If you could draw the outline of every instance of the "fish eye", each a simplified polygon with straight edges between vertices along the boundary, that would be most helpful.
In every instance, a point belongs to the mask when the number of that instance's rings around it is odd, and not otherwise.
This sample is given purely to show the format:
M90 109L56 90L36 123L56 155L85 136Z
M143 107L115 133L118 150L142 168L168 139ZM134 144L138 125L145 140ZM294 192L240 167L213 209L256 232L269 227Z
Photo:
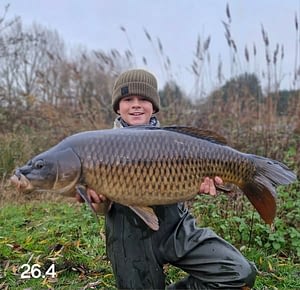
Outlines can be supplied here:
M44 160L37 160L34 165L35 168L38 169L42 169L43 168L45 164Z

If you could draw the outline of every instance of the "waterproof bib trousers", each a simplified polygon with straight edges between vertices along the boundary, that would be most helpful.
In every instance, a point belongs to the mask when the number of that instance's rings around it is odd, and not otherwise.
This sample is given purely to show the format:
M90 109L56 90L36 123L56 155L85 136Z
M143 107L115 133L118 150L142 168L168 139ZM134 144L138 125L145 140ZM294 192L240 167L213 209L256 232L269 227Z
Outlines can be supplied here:
M195 220L182 203L164 206L157 206L153 207L159 219L160 228L157 232L153 231L134 213L127 207L114 203L106 218L106 233L107 253L112 265L116 283L118 289L165 289L165 275L163 269L164 264L172 264L188 273L186 278L174 284L168 286L167 289L243 289L243 287L252 287L255 281L256 269L254 265L245 259L239 251L209 229L196 227Z

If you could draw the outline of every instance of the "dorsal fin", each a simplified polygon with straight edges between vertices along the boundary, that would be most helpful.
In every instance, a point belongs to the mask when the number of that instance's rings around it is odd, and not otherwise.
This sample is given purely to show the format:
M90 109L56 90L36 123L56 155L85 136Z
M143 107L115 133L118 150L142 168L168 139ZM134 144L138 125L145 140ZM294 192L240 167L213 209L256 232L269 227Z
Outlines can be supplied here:
M213 131L209 130L186 126L168 126L166 127L161 127L161 129L171 131L173 131L184 134L194 137L203 139L216 143L223 145L227 145L227 141L226 138L220 135Z

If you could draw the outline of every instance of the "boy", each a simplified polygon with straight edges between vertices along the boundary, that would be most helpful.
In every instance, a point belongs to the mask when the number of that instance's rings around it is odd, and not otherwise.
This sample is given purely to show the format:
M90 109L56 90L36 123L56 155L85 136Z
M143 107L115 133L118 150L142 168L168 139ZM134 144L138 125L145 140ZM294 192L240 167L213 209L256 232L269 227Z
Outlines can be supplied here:
M250 289L254 284L256 273L255 267L244 258L240 252L209 229L196 227L195 220L182 203L159 206L152 206L159 219L160 229L156 232L152 231L138 216L125 206L114 203L106 215L106 244L108 256L111 262L118 289L165 289L165 277L162 265L169 263L186 271L189 275L184 279L167 287L167 289ZM120 128L135 125L146 125L159 126L159 122L155 116L160 107L160 99L158 93L157 81L154 75L144 70L136 69L127 71L120 75L114 84L112 96L112 105L114 110L119 116L115 119L114 128ZM217 176L214 180L207 178L201 183L199 192L215 195L216 191L214 183L221 184L222 180ZM96 208L107 199L103 196L89 188L88 193Z

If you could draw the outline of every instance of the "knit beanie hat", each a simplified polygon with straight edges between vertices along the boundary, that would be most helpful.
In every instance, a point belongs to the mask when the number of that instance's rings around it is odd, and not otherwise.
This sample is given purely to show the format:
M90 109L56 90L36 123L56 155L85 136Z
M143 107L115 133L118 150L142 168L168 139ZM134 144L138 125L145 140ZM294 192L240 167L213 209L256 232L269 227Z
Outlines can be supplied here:
M133 95L141 96L148 100L152 103L154 112L155 113L159 111L160 102L160 98L158 92L158 87L156 77L148 71L140 69L135 69L124 72L120 75L115 82L113 88L112 99L112 103L113 109L116 113L119 108L119 103L121 99L128 96Z

